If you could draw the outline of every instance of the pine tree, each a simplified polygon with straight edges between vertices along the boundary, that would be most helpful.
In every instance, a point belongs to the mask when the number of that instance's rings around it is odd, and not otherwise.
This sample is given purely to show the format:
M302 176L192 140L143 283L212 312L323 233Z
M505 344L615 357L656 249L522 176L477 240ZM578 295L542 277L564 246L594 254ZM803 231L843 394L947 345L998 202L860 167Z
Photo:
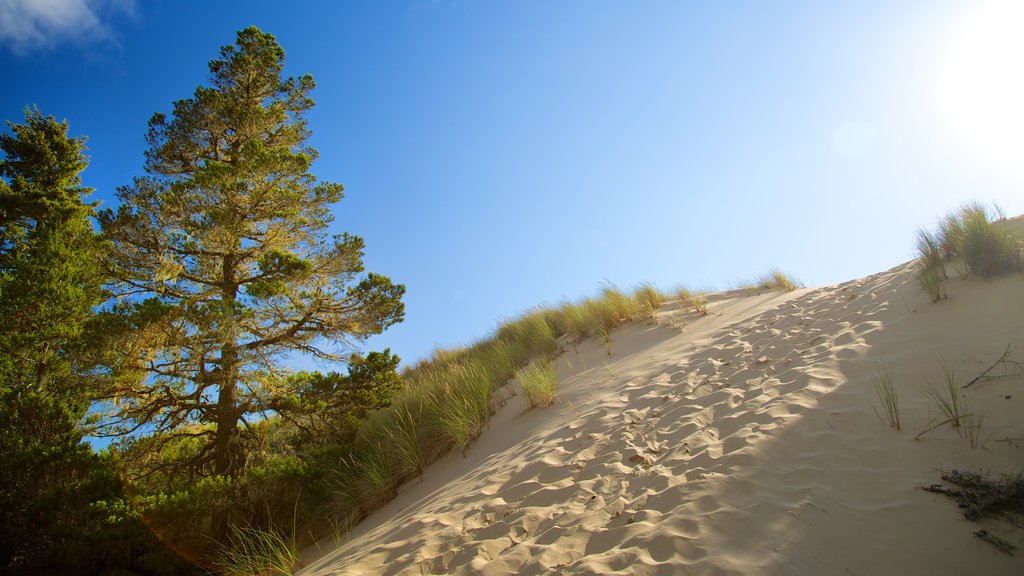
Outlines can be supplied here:
M83 199L92 191L82 186L79 174L86 167L83 138L69 138L67 125L32 109L26 111L24 124L8 123L11 132L0 135L0 279L0 420L0 572L13 574L90 573L111 562L117 545L111 547L104 516L92 507L94 500L118 498L120 489L110 465L83 441L83 420L104 379L90 330L94 307L100 302L103 277L97 258L96 236L91 221L95 209Z
M314 105L309 95L315 84L310 76L281 78L285 54L273 36L251 27L238 33L236 44L222 48L219 59L211 60L209 86L199 86L190 98L175 102L170 118L157 112L149 122L145 168L147 175L118 190L119 210L102 212L99 219L110 248L110 265L122 303L114 310L133 331L124 341L128 361L122 368L138 376L132 384L119 387L111 397L115 416L107 423L123 433L159 431L166 441L188 437L201 443L187 467L219 475L235 475L242 468L238 429L256 415L289 405L279 399L288 393L288 372L280 363L285 355L297 352L332 361L346 361L356 344L402 320L404 287L381 275L363 272L363 240L347 233L329 237L326 229L332 218L330 207L344 196L341 184L320 181L309 172L318 152L306 143L310 134L304 114Z

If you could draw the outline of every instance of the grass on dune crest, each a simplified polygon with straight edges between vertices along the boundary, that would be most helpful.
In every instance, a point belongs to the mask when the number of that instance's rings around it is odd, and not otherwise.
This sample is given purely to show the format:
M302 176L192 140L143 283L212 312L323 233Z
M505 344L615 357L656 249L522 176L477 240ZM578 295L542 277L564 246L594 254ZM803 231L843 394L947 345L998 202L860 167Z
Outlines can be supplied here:
M650 318L666 297L650 284L642 284L629 294L613 285L605 285L598 295L581 301L531 309L519 317L502 322L490 337L461 349L435 351L431 358L402 373L404 386L388 407L374 412L361 426L354 445L331 473L334 490L332 516L346 519L343 526L361 518L394 497L402 482L422 475L426 466L454 450L465 452L480 435L499 405L506 400L500 388L516 376L531 407L549 405L554 402L556 381L552 361L566 344L573 344L593 336L608 334L623 323L635 319Z
M530 309L520 316L503 321L489 337L463 348L434 351L431 357L402 372L403 388L392 400L390 405L371 414L362 424L354 442L338 460L338 465L329 472L334 497L328 508L332 517L344 519L333 530L339 533L394 497L403 482L423 476L426 466L455 450L465 453L484 430L491 416L507 399L503 386L516 377L530 407L549 405L555 401L557 382L552 360L566 347L592 337L602 337L611 353L611 333L627 321L654 318L657 309L671 297L649 284L641 284L628 292L608 283L592 298ZM707 294L687 292L687 305L706 315ZM780 273L771 283L771 290L787 289L786 277Z
M646 319L654 319L656 312L662 305L666 298L665 294L660 291L650 283L645 283L636 287L633 292L632 297L637 304L639 316Z
M789 292L801 287L801 283L796 279L777 268L773 268L756 277L753 281L742 284L742 288L750 292L757 294L776 291L783 292Z
M998 207L989 209L977 202L972 202L942 217L935 232L922 229L917 232L916 247L918 253L916 277L923 290L936 302L946 297L944 283L947 278L946 263L955 262L959 264L962 277L979 276L985 278L1007 273L1024 271L1024 221L1019 218L1007 220Z
M676 295L683 307L690 308L695 312L704 316L709 315L708 304L709 299L707 291L693 291L685 286L681 285L676 288Z

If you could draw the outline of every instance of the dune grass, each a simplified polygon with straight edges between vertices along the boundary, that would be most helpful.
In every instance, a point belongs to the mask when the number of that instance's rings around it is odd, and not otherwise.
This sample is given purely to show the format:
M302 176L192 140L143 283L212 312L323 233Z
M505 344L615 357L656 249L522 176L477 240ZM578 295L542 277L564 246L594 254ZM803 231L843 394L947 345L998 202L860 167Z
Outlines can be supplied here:
M939 386L930 386L922 390L928 398L938 414L931 418L924 428L919 432L915 438L920 438L931 431L948 424L956 430L959 435L967 439L972 448L978 448L980 441L980 432L983 419L981 415L974 412L972 404L961 392L960 386L953 366L943 363L943 383Z
M924 229L919 229L917 233L916 246L918 253L915 276L921 286L934 302L947 297L944 285L944 281L948 278L945 267L942 244L942 240L934 234Z
M637 311L637 315L643 319L654 320L657 311L662 305L666 298L665 295L650 283L642 283L633 290L632 298L636 303Z
M943 384L938 387L929 387L924 390L927 397L932 401L932 405L938 410L943 423L948 423L955 428L959 428L966 410L965 399L961 396L954 366L943 363Z
M765 292L789 292L801 287L800 282L793 277L789 275L777 268L772 268L755 278L754 280L741 284L740 288L752 294L759 294Z
M961 264L963 277L972 275L986 278L1011 272L1024 270L1024 240L1015 226L1004 218L995 218L1002 213L996 206L992 211L975 201L941 217L935 234L926 230L918 230L916 244L918 253L917 266L917 280L934 302L946 296L942 283L946 279L945 262L957 261Z
M220 573L229 576L250 576L254 574L281 575L285 576L293 573L294 569L301 567L298 554L298 548L293 526L292 534L287 535L276 529L261 529L249 526L230 525L229 545L222 547L214 559L218 566Z
M428 465L455 449L465 453L482 432L504 397L498 390L515 376L531 408L555 402L557 381L552 361L565 347L598 336L611 354L612 333L626 321L651 318L668 297L650 284L641 284L628 293L611 284L604 285L596 296L577 301L530 309L518 317L502 321L491 336L464 348L435 351L431 357L402 372L404 386L388 407L375 412L362 423L355 442L330 473L333 499L329 507L333 516L345 518L345 524L357 521L395 496L401 483L422 475ZM797 284L782 273L773 271L761 283L765 289L790 289ZM676 291L698 313L707 314L707 294Z
M651 285L643 283L629 294L610 284L603 287L597 296L559 305L531 309L519 317L503 321L490 337L461 349L435 351L430 359L402 372L404 387L387 407L374 413L362 423L355 443L331 473L333 501L330 507L333 516L345 518L347 523L357 521L395 496L402 482L422 475L426 466L454 450L466 452L482 432L502 400L499 388L516 376L531 408L555 402L557 381L552 361L565 345L572 345L587 338L604 334L610 343L610 334L626 321L650 317L666 298Z
M890 427L897 431L901 430L899 397L895 387L892 373L879 368L877 376L873 380L875 391L880 403L882 409L881 414L876 408L875 411L879 418Z
M517 372L517 379L531 409L539 407L552 405L556 400L557 378L551 361L546 359L538 359Z
M706 316L709 314L708 305L708 296L707 292L701 291L692 291L685 286L680 285L675 288L676 295L682 306L691 308L697 313Z

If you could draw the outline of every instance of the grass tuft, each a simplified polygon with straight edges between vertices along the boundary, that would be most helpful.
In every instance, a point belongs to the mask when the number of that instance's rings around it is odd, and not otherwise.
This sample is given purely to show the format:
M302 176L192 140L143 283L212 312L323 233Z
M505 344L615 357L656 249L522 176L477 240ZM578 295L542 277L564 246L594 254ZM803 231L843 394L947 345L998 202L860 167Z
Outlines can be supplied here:
M684 286L678 286L676 289L676 295L683 306L690 307L697 313L706 316L709 314L708 305L708 296L707 292L701 291L694 292Z
M224 546L216 556L215 560L220 568L221 573L230 576L250 576L254 574L281 575L290 575L300 564L294 535L289 537L274 529L265 530L249 526L240 526L230 525L229 545Z
M943 363L944 382L940 387L930 387L923 390L924 394L932 401L932 405L938 410L938 416L931 419L924 429L917 434L916 439L939 427L949 424L957 430L958 434L964 435L963 425L968 418L975 429L967 433L972 434L976 437L972 442L976 444L980 427L981 419L973 414L970 404L961 394L954 367Z
M923 229L918 229L916 245L919 254L916 264L916 277L920 285L929 295L934 302L947 297L944 285L947 276L943 256L942 241L934 235Z
M943 363L943 385L938 388L925 388L925 394L931 399L933 404L938 410L944 422L956 428L960 427L966 408L964 399L960 394L959 387L955 372L955 367Z
M754 281L743 284L741 288L746 289L749 293L758 294L767 291L791 292L801 286L800 282L791 276L776 268L773 268L757 277Z
M633 293L632 298L637 309L637 314L641 317L650 320L654 319L657 311L663 304L665 297L663 293L649 283L643 283L636 288Z
M875 390L881 404L884 420L880 413L876 409L876 413L882 421L897 431L901 431L899 400L897 392L894 386L892 373L879 369L878 374L873 380Z
M543 405L548 406L554 403L556 399L557 378L551 362L547 360L538 360L517 372L517 378L531 409Z
M960 259L964 267L965 275L974 275L986 278L1005 273L1024 270L1024 243L1018 234L1007 225L1005 220L997 221L994 217L1001 212L997 206L994 214L976 201L944 216L939 223L939 231L937 236L919 232L918 239L918 250L923 254L922 241L926 235L932 238L944 260ZM934 247L929 242L926 247L930 256Z

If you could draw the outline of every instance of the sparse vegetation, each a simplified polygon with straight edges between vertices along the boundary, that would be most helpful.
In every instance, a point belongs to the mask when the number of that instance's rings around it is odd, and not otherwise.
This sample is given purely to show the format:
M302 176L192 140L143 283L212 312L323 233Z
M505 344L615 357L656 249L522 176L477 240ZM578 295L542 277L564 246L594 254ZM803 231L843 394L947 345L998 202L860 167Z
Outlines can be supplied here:
M701 291L692 291L683 285L676 288L676 294L682 306L689 307L693 309L696 313L706 316L709 314L708 305L708 293Z
M602 344L605 348L607 356L611 356L615 354L614 353L612 345L612 341L611 332L607 330L603 330L600 334L600 340Z
M776 268L773 268L762 274L752 281L744 284L741 287L752 293L757 294L768 291L790 292L800 287L800 282L791 276Z
M959 428L966 411L965 399L961 396L954 367L943 363L943 385L937 388L931 387L924 389L926 396L932 401L932 405L938 410L940 425L948 423L955 428Z
M938 387L929 387L923 389L924 394L931 400L932 404L937 410L937 415L931 418L926 426L917 434L916 438L920 438L929 432L947 424L956 429L959 435L966 437L973 448L978 447L982 420L981 416L974 413L970 402L962 394L959 386L954 367L943 363L943 384Z
M981 431L984 418L983 416L973 411L968 411L962 418L963 433L969 444L972 449L978 448L981 444Z
M516 376L531 408L555 402L557 381L551 359L560 351L562 342L572 345L588 337L602 336L610 346L612 331L627 320L644 317L646 308L662 301L642 286L629 296L611 285L602 288L599 296L553 307L531 309L518 318L505 320L495 331L492 337L462 349L434 351L433 358L403 372L403 389L392 399L391 406L371 414L362 424L340 467L333 471L331 477L333 500L330 505L333 515L354 523L393 497L402 482L420 475L424 467L455 449L466 451L483 430L499 401L497 389Z
M874 387L882 408L882 414L876 408L876 413L883 422L897 431L901 431L899 397L894 385L892 373L879 368L878 375L873 379Z

